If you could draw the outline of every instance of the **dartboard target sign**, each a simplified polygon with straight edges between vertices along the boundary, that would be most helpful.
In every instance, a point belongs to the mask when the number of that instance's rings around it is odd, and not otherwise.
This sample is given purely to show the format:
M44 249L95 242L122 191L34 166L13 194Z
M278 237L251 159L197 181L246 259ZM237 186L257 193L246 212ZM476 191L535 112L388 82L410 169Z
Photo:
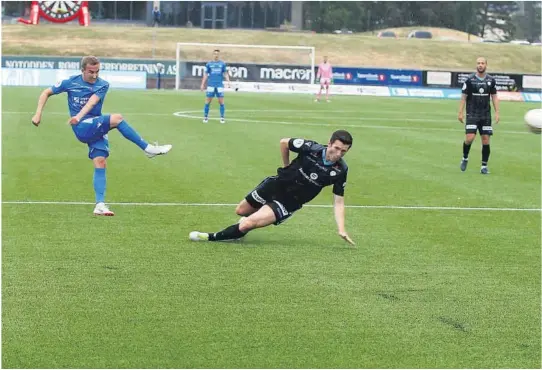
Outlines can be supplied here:
M73 20L78 17L81 10L81 1L39 1L39 7L40 15L44 18L52 22L61 23L67 22Z
M89 24L90 15L88 9L88 1L33 1L31 7L30 20L19 19L19 22L27 24L38 24L40 16L41 17L51 22L58 23L64 23L69 22L78 18L80 25L88 26Z

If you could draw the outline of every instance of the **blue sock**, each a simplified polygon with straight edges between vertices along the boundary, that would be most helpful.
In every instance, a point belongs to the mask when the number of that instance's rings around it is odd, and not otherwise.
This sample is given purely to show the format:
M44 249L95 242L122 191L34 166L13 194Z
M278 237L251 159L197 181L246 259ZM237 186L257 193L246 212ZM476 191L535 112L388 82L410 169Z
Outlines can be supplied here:
M143 150L147 147L148 143L144 140L142 138L127 122L123 120L117 127L118 131L127 139L139 146Z
M103 202L104 202L105 197L106 181L106 169L104 168L95 168L94 171L93 184L96 196L96 203Z
M224 104L220 104L220 115L223 119L224 117L225 110L225 106Z
M210 104L206 103L204 106L204 117L208 117L210 106Z

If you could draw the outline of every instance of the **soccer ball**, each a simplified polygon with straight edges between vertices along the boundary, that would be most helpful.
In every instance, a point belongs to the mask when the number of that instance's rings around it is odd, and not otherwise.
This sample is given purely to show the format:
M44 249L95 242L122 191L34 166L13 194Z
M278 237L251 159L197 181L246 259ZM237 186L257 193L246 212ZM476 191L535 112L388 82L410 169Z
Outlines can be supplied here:
M528 128L532 133L541 134L542 130L542 109L532 109L527 112L524 117L525 122Z

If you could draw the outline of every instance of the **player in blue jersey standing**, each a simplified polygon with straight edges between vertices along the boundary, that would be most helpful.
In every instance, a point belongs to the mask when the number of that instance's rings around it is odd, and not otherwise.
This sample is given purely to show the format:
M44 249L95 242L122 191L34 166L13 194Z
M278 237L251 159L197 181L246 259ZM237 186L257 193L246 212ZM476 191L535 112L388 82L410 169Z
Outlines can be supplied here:
M225 78L229 88L230 84L229 76L227 71L225 62L219 60L219 50L215 49L213 53L214 55L214 60L207 63L201 86L202 92L206 87L206 100L204 108L204 116L203 123L208 123L208 117L210 104L214 96L218 97L220 107L220 123L225 123L224 89L223 79Z
M89 151L88 155L94 165L94 173L93 182L96 198L96 204L93 215L114 216L105 203L106 177L106 160L109 155L108 132L115 128L126 138L141 148L149 158L168 153L173 145L150 145L126 122L121 114L102 115L102 106L109 87L109 83L98 77L100 66L98 58L91 56L85 56L81 62L81 69L82 73L61 81L52 87L44 90L40 95L36 112L31 121L36 127L40 124L44 106L50 96L66 92L68 99L68 106L71 118L69 122L76 137L79 141L88 145Z

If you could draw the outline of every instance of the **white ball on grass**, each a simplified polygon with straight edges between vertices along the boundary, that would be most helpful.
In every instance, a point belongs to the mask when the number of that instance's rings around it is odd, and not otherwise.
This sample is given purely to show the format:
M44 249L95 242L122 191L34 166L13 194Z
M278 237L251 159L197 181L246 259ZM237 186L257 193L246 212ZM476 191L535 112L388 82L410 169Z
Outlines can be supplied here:
M525 122L529 130L534 133L539 134L542 132L542 109L532 109L527 112L524 117Z

